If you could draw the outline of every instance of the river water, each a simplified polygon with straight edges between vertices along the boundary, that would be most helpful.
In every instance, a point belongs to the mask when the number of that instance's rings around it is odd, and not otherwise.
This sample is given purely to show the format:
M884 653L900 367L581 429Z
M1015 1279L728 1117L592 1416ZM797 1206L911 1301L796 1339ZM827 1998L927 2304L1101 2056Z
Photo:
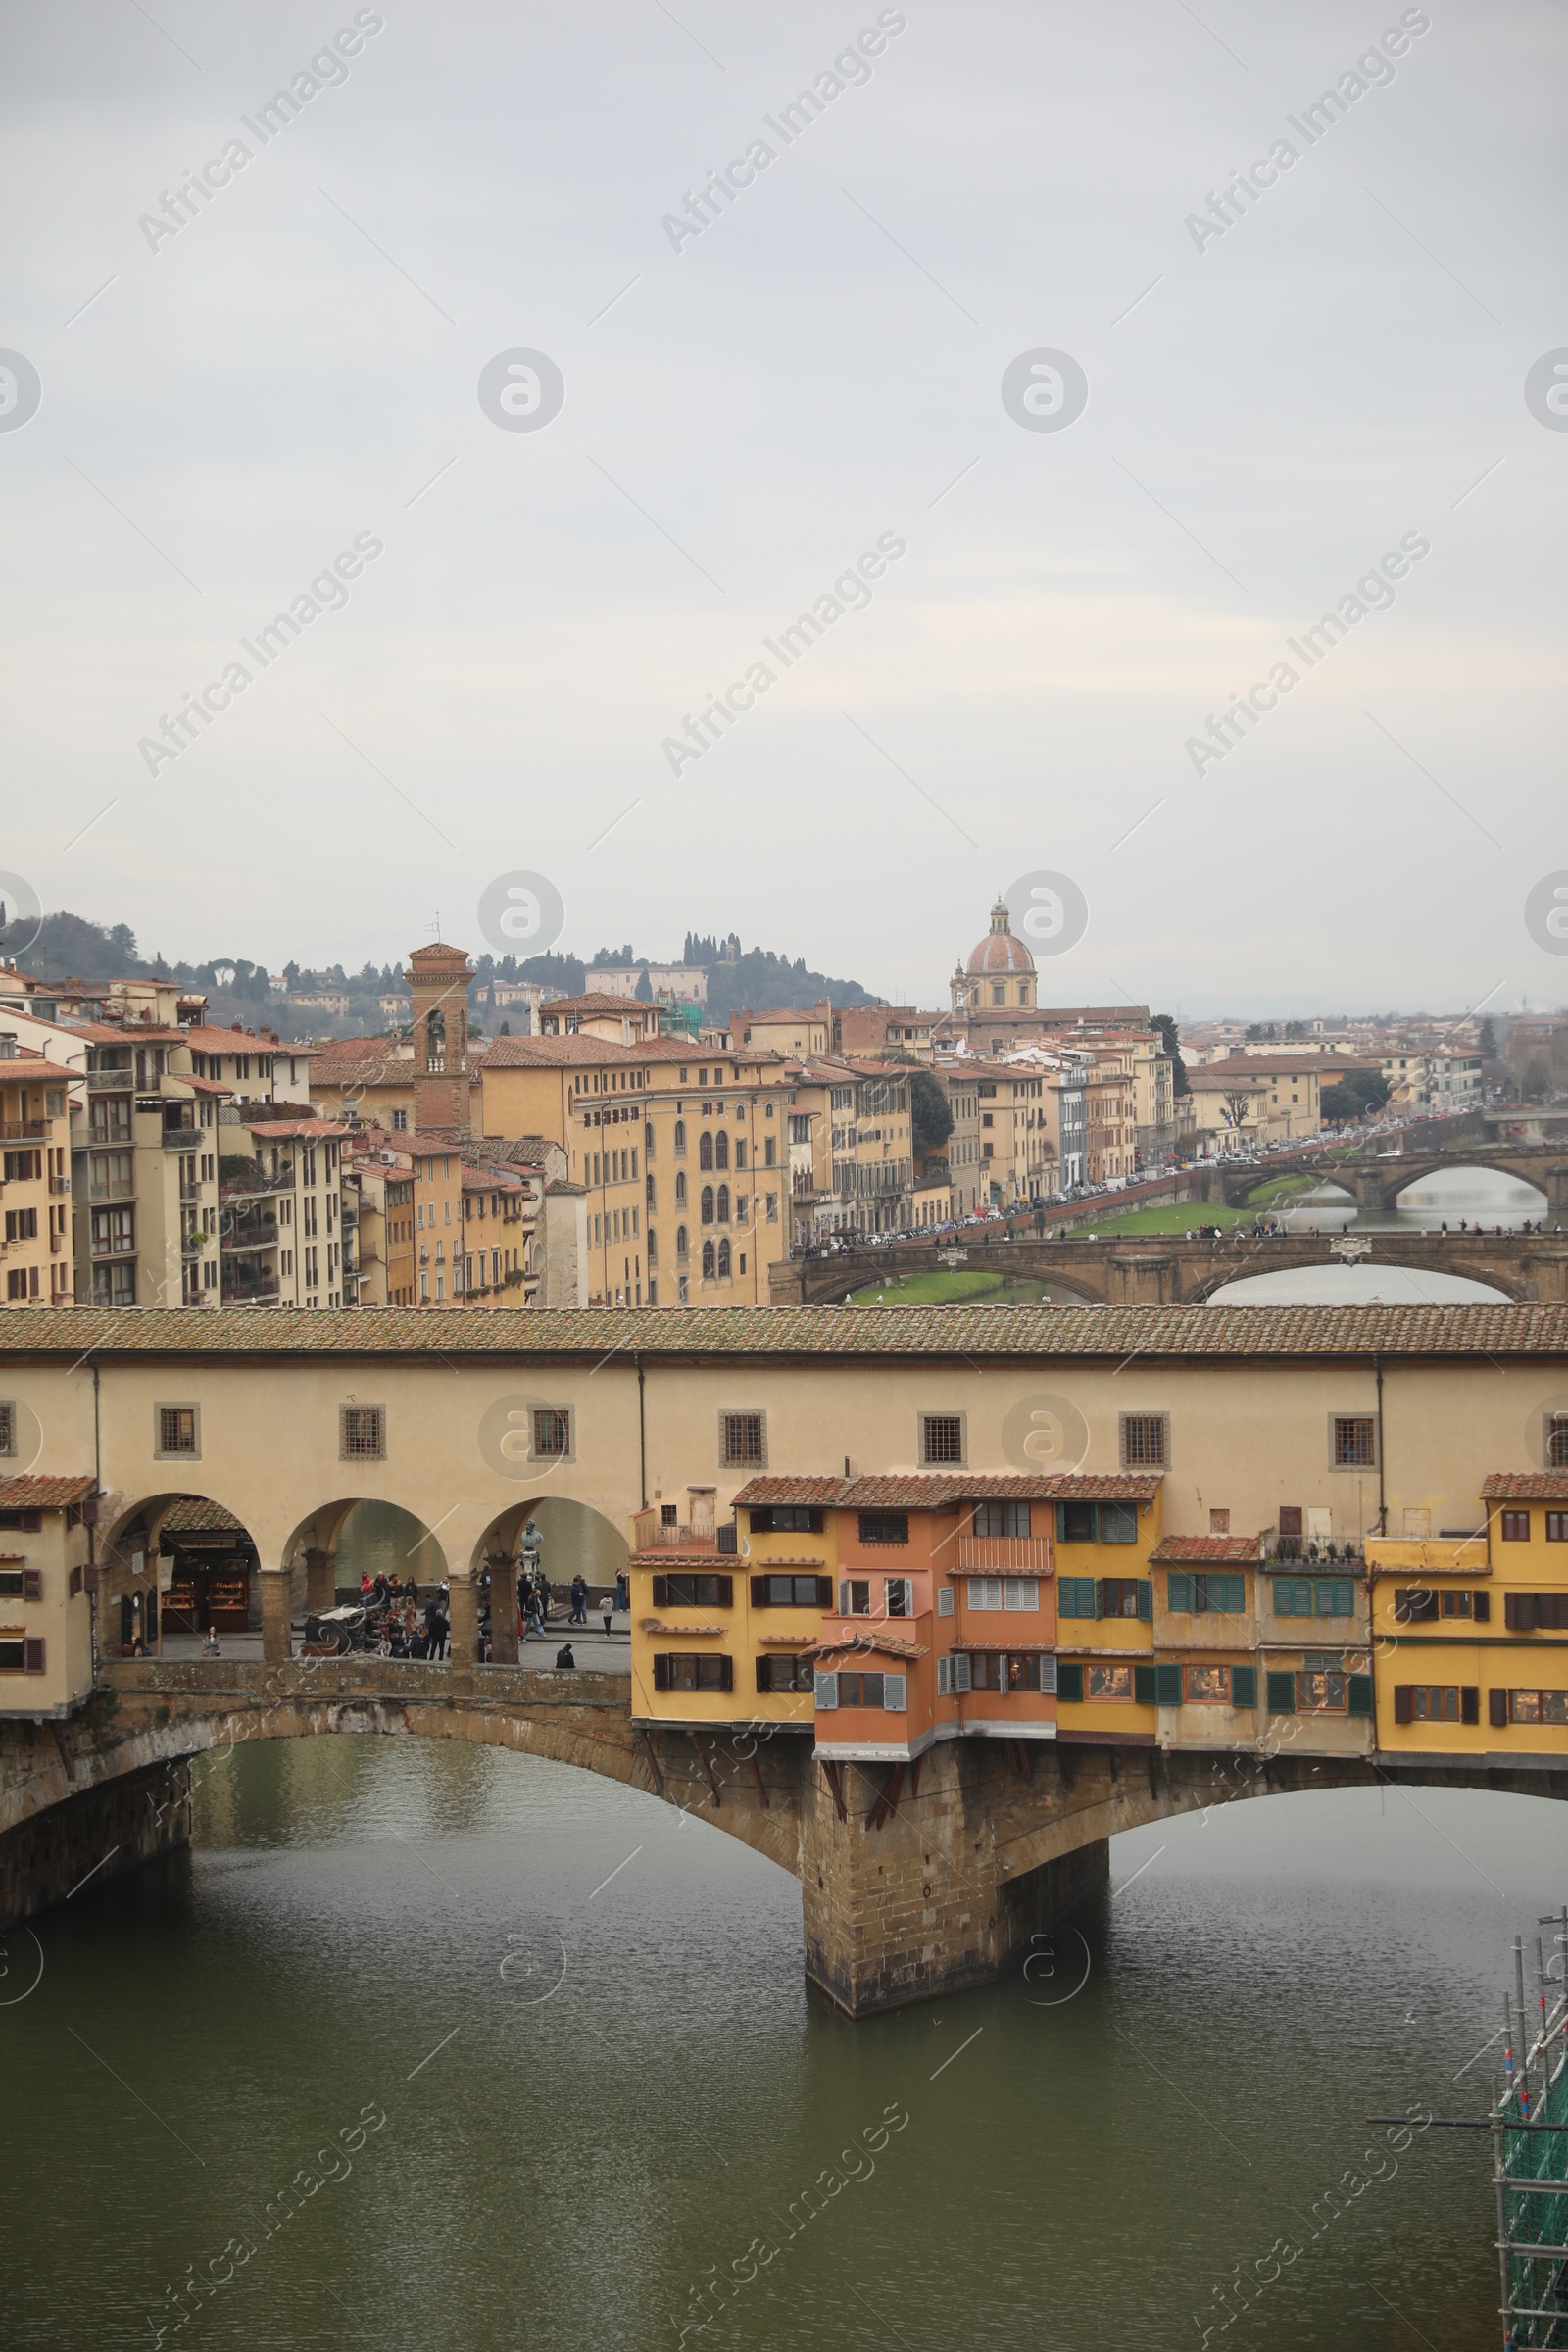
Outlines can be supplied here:
M1112 1897L1088 1906L1028 1970L994 1988L852 2027L804 1984L796 1883L711 1827L589 1774L503 1752L361 1737L258 1746L199 1765L194 1848L49 1914L31 1936L12 1932L0 2017L14 2217L0 2282L0 2341L45 2352L168 2343L240 2348L658 2352L717 2307L689 2344L765 2352L1126 2351L1214 2344L1350 2352L1479 2352L1498 2341L1487 2135L1431 2131L1396 2157L1365 2114L1484 2112L1510 1938L1568 1894L1565 1817L1546 1801L1478 1793L1341 1791L1233 1805L1115 1841ZM1250 2304L1219 2298L1241 2264Z

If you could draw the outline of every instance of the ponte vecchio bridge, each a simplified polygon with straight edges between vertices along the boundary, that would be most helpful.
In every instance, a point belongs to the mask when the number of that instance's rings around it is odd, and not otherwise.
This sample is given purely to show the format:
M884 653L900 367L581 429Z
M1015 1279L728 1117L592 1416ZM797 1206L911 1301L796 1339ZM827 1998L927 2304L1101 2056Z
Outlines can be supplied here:
M1488 1470L1541 1462L1542 1431L1568 1408L1568 1309L1511 1305L1461 1307L590 1311L518 1317L463 1309L342 1314L28 1309L8 1319L0 1381L12 1471L89 1482L99 1664L92 1690L55 1717L28 1721L13 1682L0 1701L0 1907L17 1919L185 1835L189 1759L255 1740L335 1733L459 1738L591 1768L701 1814L800 1877L808 1972L853 2015L985 1979L1103 1872L1110 1834L1229 1797L1401 1778L1568 1793L1568 1752L1436 1758L1363 1752L1046 1742L1031 1760L998 1740L949 1740L896 1787L881 1765L823 1775L808 1726L661 1725L635 1679L550 1674L476 1658L477 1577L544 1498L562 1498L621 1534L642 1505L704 1491L722 1516L759 1462L727 1460L725 1431L739 1414L756 1430L763 1466L813 1477L917 1468L925 1417L958 1423L966 1467L1018 1469L1016 1430L1044 1407L1081 1435L1076 1468L1116 1469L1127 1416L1160 1417L1169 1439L1165 1530L1206 1529L1216 1501L1243 1530L1269 1527L1285 1494L1357 1537L1415 1510L1435 1529L1474 1527ZM259 1560L265 1657L252 1663L115 1657L114 1626L172 1501L195 1496L233 1515ZM453 1662L293 1657L290 1621L336 1586L333 1544L359 1501L396 1504L422 1528L452 1581ZM1347 1413L1376 1423L1375 1458L1363 1467L1336 1465L1324 1433ZM558 1443L535 1456L536 1408L547 1408Z

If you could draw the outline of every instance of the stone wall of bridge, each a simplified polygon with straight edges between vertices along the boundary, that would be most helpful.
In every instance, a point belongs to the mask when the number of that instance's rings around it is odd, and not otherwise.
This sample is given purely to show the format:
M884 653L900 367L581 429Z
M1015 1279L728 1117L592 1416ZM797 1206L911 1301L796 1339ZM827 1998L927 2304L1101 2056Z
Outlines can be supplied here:
M1123 1831L1244 1797L1374 1783L1392 1771L1377 1760L982 1740L938 1743L913 1766L821 1764L808 1731L649 1728L632 1721L625 1678L368 1659L300 1660L284 1665L127 1661L114 1667L91 1705L69 1724L0 1726L0 1927L45 1914L99 1870L113 1875L186 1838L191 1759L225 1755L244 1741L329 1734L457 1739L591 1769L710 1822L800 1878L806 1973L852 2018L988 1982L1018 1962L1033 1940L1105 1881L1109 1838ZM1397 1779L1568 1796L1568 1755L1507 1770L1400 1759Z

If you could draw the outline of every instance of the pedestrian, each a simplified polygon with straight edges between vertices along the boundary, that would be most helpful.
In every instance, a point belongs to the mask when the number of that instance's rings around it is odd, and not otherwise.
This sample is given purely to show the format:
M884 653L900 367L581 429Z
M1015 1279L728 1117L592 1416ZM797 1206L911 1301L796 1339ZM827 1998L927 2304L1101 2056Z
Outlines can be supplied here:
M204 1654L211 1659L218 1659L220 1655L218 1632L216 1627L209 1627L204 1647Z
M612 1629L612 1621L614 1605L614 1596L612 1591L607 1591L602 1597L601 1607L605 1634L609 1636Z
M568 1625L587 1625L587 1586L580 1570L572 1579L570 1589L571 1607L568 1618Z
M432 1660L440 1659L446 1655L450 1624L437 1599L433 1598L424 1611L426 1634L426 1656Z
M555 1663L557 1669L575 1670L575 1659L569 1642L558 1651Z

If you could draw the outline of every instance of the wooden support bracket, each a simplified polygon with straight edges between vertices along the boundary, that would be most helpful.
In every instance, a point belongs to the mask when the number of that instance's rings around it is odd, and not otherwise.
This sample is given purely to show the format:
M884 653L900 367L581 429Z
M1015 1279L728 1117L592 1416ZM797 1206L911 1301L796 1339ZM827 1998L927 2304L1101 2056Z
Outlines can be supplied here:
M838 1820L842 1823L847 1822L847 1811L839 1769L835 1760L822 1759L821 1768L834 1801Z
M690 1736L710 1788L715 1809L719 1809L721 1803L720 1794L708 1754L703 1745L700 1737L695 1731Z

